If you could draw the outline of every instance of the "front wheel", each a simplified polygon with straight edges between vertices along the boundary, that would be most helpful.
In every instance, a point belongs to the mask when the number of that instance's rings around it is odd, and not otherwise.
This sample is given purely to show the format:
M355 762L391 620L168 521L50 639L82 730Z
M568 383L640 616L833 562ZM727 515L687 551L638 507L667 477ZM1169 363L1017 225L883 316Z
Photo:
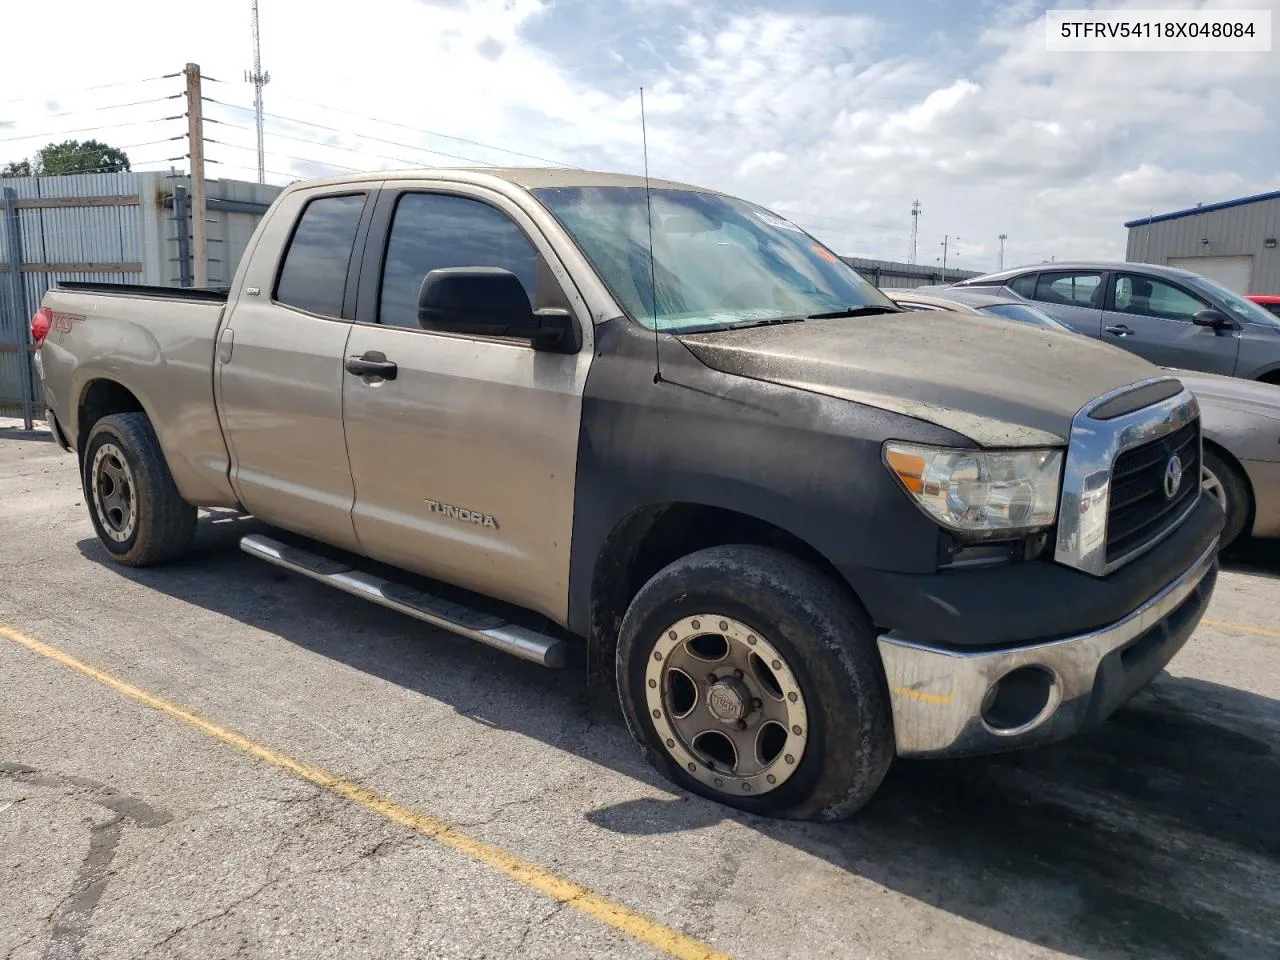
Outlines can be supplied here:
M1204 451L1204 466L1203 487L1219 503L1226 515L1225 524L1219 542L1219 550L1225 550L1245 532L1253 507L1250 489L1247 481L1237 470L1207 447Z
M197 509L183 501L175 485L152 425L145 414L133 412L105 416L91 427L82 460L82 479L89 513L100 541L115 560L128 566L144 566L174 559L187 551L195 538Z
M628 726L650 763L678 786L749 812L794 819L835 820L854 814L875 794L892 760L894 749L891 715L873 629L857 604L814 568L781 551L751 546L721 546L700 551L669 564L644 585L631 604L621 624L617 658L618 689Z

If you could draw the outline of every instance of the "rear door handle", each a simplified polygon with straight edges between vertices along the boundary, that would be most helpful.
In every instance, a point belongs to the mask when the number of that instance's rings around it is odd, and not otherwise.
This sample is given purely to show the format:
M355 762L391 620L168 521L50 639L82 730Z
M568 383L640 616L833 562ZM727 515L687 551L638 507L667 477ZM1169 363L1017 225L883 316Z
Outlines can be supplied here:
M1123 324L1108 326L1104 328L1107 333L1122 337L1130 335L1134 333L1133 329Z
M345 364L345 368L348 373L364 377L379 377L386 380L395 380L398 373L398 367L395 362L386 360L380 353L376 359L370 355L347 357Z

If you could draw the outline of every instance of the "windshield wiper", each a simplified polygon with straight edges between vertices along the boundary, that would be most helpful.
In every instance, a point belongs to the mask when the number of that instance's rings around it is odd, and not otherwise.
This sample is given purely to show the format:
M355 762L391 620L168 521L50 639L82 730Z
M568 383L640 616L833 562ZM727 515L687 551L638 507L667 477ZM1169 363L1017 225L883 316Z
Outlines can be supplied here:
M807 320L855 317L890 313L895 312L904 312L901 308L885 306L868 305L860 307L850 308L836 311L812 314L807 317Z
M778 317L756 319L736 322L726 325L725 329L740 329L759 326L802 322L810 318L802 316L784 316Z

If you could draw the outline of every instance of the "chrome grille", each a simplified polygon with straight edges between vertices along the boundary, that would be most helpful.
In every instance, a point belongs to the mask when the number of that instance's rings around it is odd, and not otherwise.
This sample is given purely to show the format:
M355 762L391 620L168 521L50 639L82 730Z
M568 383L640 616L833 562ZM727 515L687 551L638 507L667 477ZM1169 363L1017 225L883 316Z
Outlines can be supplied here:
M1054 557L1057 562L1096 576L1104 576L1143 554L1181 523L1195 506L1200 485L1200 410L1194 395L1174 377L1162 376L1135 383L1093 400L1074 416L1064 464ZM1163 493L1163 476L1171 448L1185 450L1182 481L1169 509ZM1160 500L1154 499L1156 469L1160 471Z
M1177 523L1200 492L1200 424L1196 420L1165 436L1120 453L1112 467L1107 533L1106 561L1113 563L1165 534L1170 526ZM1175 455L1180 463L1180 482L1173 497L1166 496L1165 483L1166 469Z

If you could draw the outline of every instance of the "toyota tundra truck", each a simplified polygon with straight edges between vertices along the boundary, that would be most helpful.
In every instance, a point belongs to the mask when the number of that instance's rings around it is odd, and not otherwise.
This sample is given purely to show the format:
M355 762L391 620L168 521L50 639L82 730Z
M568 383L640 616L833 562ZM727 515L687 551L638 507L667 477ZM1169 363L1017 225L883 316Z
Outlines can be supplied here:
M1127 352L1067 334L979 318L960 326L933 313L901 310L820 242L778 214L711 189L583 170L488 168L370 173L294 183L274 200L225 291L67 282L49 291L32 322L53 435L80 462L88 514L106 552L128 566L172 561L193 545L199 508L237 509L260 520L241 549L285 569L545 666L585 665L590 680L615 688L629 729L651 764L680 787L750 812L823 821L852 815L874 795L893 758L974 755L1058 741L1104 719L1150 681L1189 639L1213 592L1223 511L1201 488L1201 424L1196 400L1177 378Z

